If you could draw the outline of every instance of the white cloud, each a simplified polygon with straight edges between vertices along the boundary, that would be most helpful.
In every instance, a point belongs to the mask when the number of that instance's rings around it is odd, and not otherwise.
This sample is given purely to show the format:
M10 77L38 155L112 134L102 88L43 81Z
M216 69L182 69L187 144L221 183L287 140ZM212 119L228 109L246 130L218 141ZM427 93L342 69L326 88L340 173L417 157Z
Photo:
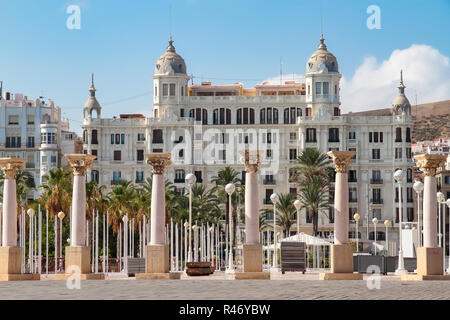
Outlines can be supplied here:
M351 79L343 77L341 83L341 94L342 108L344 112L353 111L361 111L373 109L390 107L398 92L397 86L399 82L400 69L403 69L404 83L407 87L405 92L411 103L415 104L415 97L417 93L417 103L424 103L450 99L450 70L449 57L443 55L436 49L427 45L414 45L406 49L393 51L389 59L378 63L375 57L367 57L357 69Z

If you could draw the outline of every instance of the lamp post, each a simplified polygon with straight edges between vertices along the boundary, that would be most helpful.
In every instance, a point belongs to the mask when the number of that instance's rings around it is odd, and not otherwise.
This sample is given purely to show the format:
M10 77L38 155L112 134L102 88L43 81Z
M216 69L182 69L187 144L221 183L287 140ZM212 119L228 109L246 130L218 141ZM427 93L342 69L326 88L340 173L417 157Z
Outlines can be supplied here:
M399 190L398 194L399 198L399 254L398 267L396 271L394 272L398 275L407 274L408 272L404 267L404 263L402 247L402 216L403 212L402 203L402 183L404 179L405 175L404 171L400 169L394 172L394 179L397 181Z
M420 195L424 188L424 186L422 182L420 181L416 181L413 186L413 188L417 194L418 197L417 202L418 214L417 218L418 224L417 223L418 239L418 247L421 247L422 239L422 235L420 223Z
M233 255L232 247L233 241L233 228L232 221L233 223L232 214L232 194L234 193L235 189L235 185L231 183L225 186L225 190L229 197L229 237L230 237L229 241L230 245L229 250L229 258L227 272L230 273L234 272Z
M127 276L128 274L128 222L129 220L127 215L125 215L122 219L124 227L123 242L124 240L123 246L124 250L123 254L124 258L124 271Z
M442 233L441 224L442 226L441 219L442 221L441 215L442 217L441 208L441 204L445 201L445 197L443 193L441 192L437 192L438 211L438 239L439 247L442 247Z
M376 227L378 223L378 219L376 217L372 219L372 223L374 224L374 242L375 256L377 252L376 251L376 246L377 238Z
M276 224L276 204L277 204L279 200L279 196L275 193L273 193L270 197L270 199L272 202L274 206L273 211L273 220L274 240L274 250L273 263L273 267L274 269L277 268L277 243Z
M33 221L35 212L34 209L31 208L27 210L27 213L30 219L29 228L29 263L30 273L34 273L34 258L33 254L34 250L33 244L34 246L34 235L33 231L34 229L34 225ZM55 250L55 255L57 255L56 251Z
M356 248L357 254L359 251L359 235L358 228L360 217L361 216L357 213L355 213L353 217L355 221L356 227Z
M296 211L297 215L297 234L299 238L300 230L300 217L299 219L301 204L300 200L295 200L294 203L294 208L295 206L297 213Z
M389 254L389 243L388 238L389 240L388 233L388 229L390 225L390 221L385 219L384 224L386 228L386 252L388 256Z
M189 220L188 224L189 228L189 242L188 257L187 261L192 263L192 227L191 229L192 223L192 186L196 181L196 177L194 174L190 173L185 178L185 179L189 186Z
M65 216L64 211L63 213L62 211L58 213L58 217L60 221L60 238L59 245L60 243L59 248L59 256L62 257L62 242L63 244L62 239L62 220L63 220Z
M450 273L450 231L449 233L449 250L448 265L447 270L446 270L449 275ZM446 203L450 211L450 198L448 199L447 199ZM445 258L445 248L444 250L444 260ZM445 239L444 242L445 244ZM445 262L444 265L445 267ZM449 224L450 226L450 223Z

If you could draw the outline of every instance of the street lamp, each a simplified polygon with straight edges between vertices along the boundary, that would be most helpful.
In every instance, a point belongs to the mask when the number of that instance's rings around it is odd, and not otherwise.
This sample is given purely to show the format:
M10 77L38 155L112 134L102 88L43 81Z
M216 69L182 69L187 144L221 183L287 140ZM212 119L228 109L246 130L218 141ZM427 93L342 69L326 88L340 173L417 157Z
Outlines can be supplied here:
M422 234L420 224L420 195L424 188L424 186L422 182L420 181L416 181L413 186L413 188L417 194L418 198L417 202L418 214L418 218L417 216L418 222L417 226L418 230L418 247L421 247L422 239Z
M194 174L190 173L185 177L185 181L188 183L189 187L189 226L192 226L192 186L196 181L196 177ZM192 262L192 228L189 227L189 241L188 258L188 262Z
M230 273L234 272L233 255L232 249L233 239L233 228L232 221L233 223L232 216L232 194L234 193L235 189L235 185L231 183L225 186L225 190L229 197L229 235L230 237L229 242L230 240L229 258L227 272Z
M358 226L360 218L360 215L357 213L355 213L353 217L354 221L355 219L356 229L356 246L357 254L359 251L359 237Z
M279 196L275 193L274 193L270 196L270 200L272 201L274 207L273 208L273 218L274 246L273 266L274 270L277 266L277 243L276 224L276 204L277 204L279 200Z
M404 171L400 169L394 172L394 179L397 181L399 190L398 192L399 200L399 254L398 267L396 271L394 272L398 275L407 274L408 272L404 267L404 263L402 245L402 216L403 212L402 203L402 183L404 179L405 175Z
M389 251L388 232L389 232L388 229L390 225L390 221L385 219L384 224L386 228L386 252L387 256L389 255Z
M439 191L440 192L437 192L438 211L438 225L439 243L439 247L442 247L442 239L441 222L441 215L442 217L441 208L441 204L445 201L445 197L443 193Z
M60 211L62 212L57 213L59 214L57 215L60 221L60 234L59 251L59 256L62 258L62 227L62 222L65 216L64 212Z
M124 237L123 241L124 255L124 268L125 274L129 275L128 274L128 222L129 220L127 215L125 215L122 219L122 220L124 224L124 232L123 237Z
M34 239L34 231L33 233L34 227L34 219L35 211L32 207L27 210L27 213L30 219L29 228L29 261L30 273L34 273ZM57 256L57 252L55 249L55 253ZM56 242L55 245L57 246Z
M297 234L299 238L300 230L300 217L299 219L301 204L300 200L295 200L294 203L294 207L296 208L297 214Z
M372 219L372 221L374 225L374 242L375 240L374 244L375 254L376 256L376 244L377 238L376 227L378 223L378 219L376 217Z

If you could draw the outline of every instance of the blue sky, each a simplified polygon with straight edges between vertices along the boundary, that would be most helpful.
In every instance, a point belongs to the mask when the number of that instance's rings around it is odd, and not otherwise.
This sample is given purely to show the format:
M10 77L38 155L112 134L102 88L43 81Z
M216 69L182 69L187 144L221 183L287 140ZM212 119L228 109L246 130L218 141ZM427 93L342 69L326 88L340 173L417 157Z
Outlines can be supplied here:
M195 74L195 81L210 80L214 83L229 83L240 81L249 87L278 75L280 58L284 61L283 73L288 74L303 74L307 59L317 46L321 31L321 6L323 14L323 28L328 49L337 56L342 74L349 80L369 56L380 62L389 59L394 50L405 50L415 44L427 45L436 50L445 58L450 56L450 0L410 1L361 0L283 1L231 0L125 1L89 0L58 1L54 0L0 0L1 47L0 52L0 78L4 83L4 91L20 92L34 98L43 95L51 98L63 108L63 114L72 120L72 128L77 129L81 120L83 106L87 98L91 71L96 73L97 98L103 106L103 116L112 116L120 113L149 112L151 108L152 76L156 60L164 52L171 29L173 34L177 51L186 61L189 74ZM73 3L81 7L81 30L66 29L66 8ZM381 8L381 30L370 30L366 27L367 7L374 4Z

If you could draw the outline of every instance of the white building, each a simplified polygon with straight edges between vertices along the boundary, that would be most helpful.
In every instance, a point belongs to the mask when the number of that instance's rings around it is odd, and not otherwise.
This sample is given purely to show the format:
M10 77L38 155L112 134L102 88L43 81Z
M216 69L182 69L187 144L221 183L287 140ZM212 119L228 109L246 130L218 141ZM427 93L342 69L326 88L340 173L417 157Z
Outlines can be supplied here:
M373 230L371 220L375 215L381 223L386 219L391 219L395 227L397 203L395 197L393 174L398 167L408 172L408 178L402 193L405 206L404 219L413 219L412 187L411 130L411 107L405 95L403 81L399 85L399 93L389 114L382 116L368 116L364 114L340 114L340 75L337 59L328 51L322 36L319 46L306 63L305 84L287 81L282 84L265 83L246 90L241 83L214 86L209 82L189 86L185 60L176 52L171 38L166 52L157 60L153 77L153 118L129 114L107 119L101 117L101 107L95 96L95 89L92 81L89 99L85 105L83 122L84 152L98 156L90 176L101 184L109 186L124 178L138 184L151 174L151 169L145 162L145 153L164 152L172 153L173 164L167 169L167 178L173 181L179 189L185 188L184 176L192 171L197 177L197 181L209 185L213 176L227 164L241 172L245 169L239 161L241 151L247 148L263 150L263 162L261 166L260 189L261 208L272 205L269 198L272 193L297 192L297 186L289 181L289 169L294 166L294 161L302 150L315 147L325 152L332 150L350 150L357 151L349 172L350 218L358 211L362 217L360 230L363 240ZM319 219L319 228L326 236L333 228L333 210L322 213ZM303 213L301 220L301 230L310 233L312 228L311 220ZM379 227L379 241L384 237L384 228Z
M10 92L6 92L4 97L0 96L0 157L16 157L26 159L26 170L33 174L36 186L38 186L44 183L43 176L48 173L50 169L59 167L67 164L63 155L67 153L73 153L76 151L77 139L77 135L69 130L69 121L61 121L61 109L50 99L46 102L41 98L34 100L29 100L28 97L18 93L13 96ZM30 195L30 198L37 197L39 190L37 190L34 195Z

